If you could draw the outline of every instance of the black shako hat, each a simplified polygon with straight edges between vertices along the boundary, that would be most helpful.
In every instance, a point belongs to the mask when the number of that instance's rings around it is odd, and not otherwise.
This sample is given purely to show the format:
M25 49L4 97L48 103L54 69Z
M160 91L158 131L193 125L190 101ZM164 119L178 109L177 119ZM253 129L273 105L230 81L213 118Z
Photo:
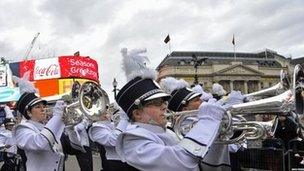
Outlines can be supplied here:
M22 94L17 103L17 109L25 118L29 119L29 117L26 111L27 111L28 108L31 107L36 104L40 102L44 102L42 103L47 104L47 101L43 100L34 93L30 93L26 92Z
M163 91L158 84L153 80L149 78L145 78L137 77L128 82L119 92L116 97L116 101L118 104L127 114L130 118L132 115L132 111L138 107L138 106L143 104L146 100L147 101L158 98L164 98L165 100L169 100L171 96Z
M15 122L14 118L5 118L3 122L4 125L14 125L15 123Z
M187 103L188 102L196 97L201 96L201 93L196 93L194 92L190 89L186 87L179 89L177 89L171 92L171 96L172 96L170 100L169 99L168 109L177 112L182 110L183 105L186 105Z

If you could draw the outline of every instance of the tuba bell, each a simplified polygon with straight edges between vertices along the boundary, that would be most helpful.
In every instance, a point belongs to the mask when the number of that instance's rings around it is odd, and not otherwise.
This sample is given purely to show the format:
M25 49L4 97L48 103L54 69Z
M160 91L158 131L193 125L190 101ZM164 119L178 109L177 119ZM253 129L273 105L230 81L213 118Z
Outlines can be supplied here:
M52 99L48 98L44 98L45 100L50 101L62 100L69 104L65 107L63 115L63 121L67 127L76 125L86 118L90 122L94 122L99 120L100 116L105 113L107 109L107 105L109 104L109 99L107 93L102 89L101 89L99 85L94 82L90 81L84 82L81 86L77 81L73 83L72 90L70 94L66 94L62 96L56 97Z

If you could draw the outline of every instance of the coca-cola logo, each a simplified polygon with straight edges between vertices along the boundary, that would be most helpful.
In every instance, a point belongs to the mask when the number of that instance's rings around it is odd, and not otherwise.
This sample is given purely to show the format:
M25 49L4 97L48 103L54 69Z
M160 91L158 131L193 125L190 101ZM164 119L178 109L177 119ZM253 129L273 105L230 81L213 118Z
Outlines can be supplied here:
M59 74L59 66L56 64L52 64L50 65L45 67L41 66L37 66L35 69L35 74L39 76L48 76L46 77L57 75Z

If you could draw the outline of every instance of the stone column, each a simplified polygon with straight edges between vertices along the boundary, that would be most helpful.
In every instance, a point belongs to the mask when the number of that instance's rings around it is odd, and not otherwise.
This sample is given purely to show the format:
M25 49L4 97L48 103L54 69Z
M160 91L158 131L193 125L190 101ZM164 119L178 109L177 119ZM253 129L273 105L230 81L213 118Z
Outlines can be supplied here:
M261 83L262 82L258 81L258 91L261 90Z
M248 94L248 83L247 85L248 81L249 80L244 80L244 94Z
M233 80L230 80L230 93L233 89Z

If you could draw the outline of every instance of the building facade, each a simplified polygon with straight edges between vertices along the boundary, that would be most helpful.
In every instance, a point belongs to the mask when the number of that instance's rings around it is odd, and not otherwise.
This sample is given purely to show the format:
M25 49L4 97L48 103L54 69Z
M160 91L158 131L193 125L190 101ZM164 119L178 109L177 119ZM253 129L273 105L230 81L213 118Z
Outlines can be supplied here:
M170 76L177 78L186 80L191 86L195 81L195 74L198 83L203 84L205 91L210 91L212 84L216 82L221 84L227 92L234 90L239 90L246 94L260 90L277 84L280 80L280 74L281 70L292 74L294 66L291 59L283 56L274 51L266 49L265 51L256 53L244 53L222 52L209 52L187 51L175 51L165 57L156 69L159 73L158 80Z

